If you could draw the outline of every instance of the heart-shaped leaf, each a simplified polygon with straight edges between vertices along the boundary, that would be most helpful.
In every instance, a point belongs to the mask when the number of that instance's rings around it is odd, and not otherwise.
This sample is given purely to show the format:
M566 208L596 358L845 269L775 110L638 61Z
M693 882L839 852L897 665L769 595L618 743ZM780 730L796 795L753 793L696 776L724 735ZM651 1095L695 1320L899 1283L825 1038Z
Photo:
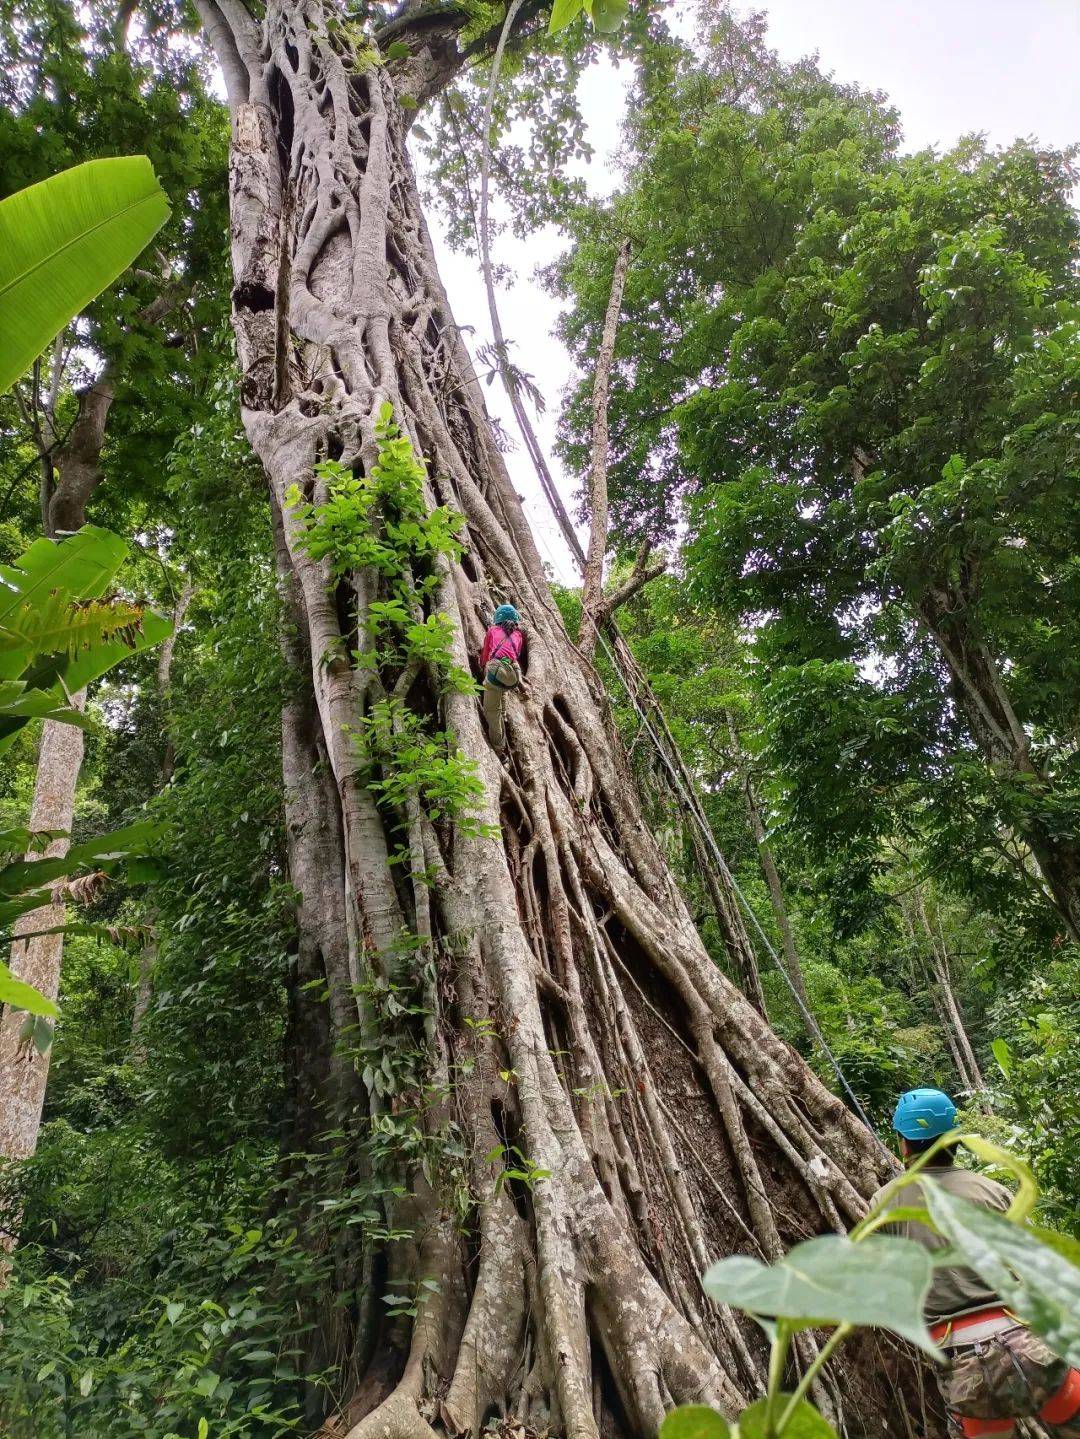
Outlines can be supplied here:
M687 1405L676 1408L667 1414L660 1428L659 1439L728 1439L730 1432L728 1423L716 1410L704 1405Z
M1062 1253L1044 1243L1034 1231L949 1192L930 1181L924 1185L928 1209L936 1225L961 1256L1000 1297L1002 1301L1058 1354L1072 1365L1080 1368L1080 1269Z
M836 1432L812 1404L800 1400L786 1420L782 1431L783 1439L837 1439ZM750 1406L739 1416L738 1425L739 1439L765 1439L766 1433L767 1399L762 1398ZM782 1394L777 1396L773 1406L773 1420L774 1424L786 1413L787 1405L791 1396Z
M875 1234L856 1244L845 1236L829 1235L797 1245L781 1260L770 1267L743 1255L720 1260L704 1276L705 1291L720 1303L733 1305L755 1314L784 1319L801 1328L843 1323L885 1328L909 1340L936 1358L941 1358L923 1320L923 1307L934 1269L928 1252L914 1241Z
M548 33L555 34L569 26L572 22L583 9L583 0L556 0L553 5L549 22Z

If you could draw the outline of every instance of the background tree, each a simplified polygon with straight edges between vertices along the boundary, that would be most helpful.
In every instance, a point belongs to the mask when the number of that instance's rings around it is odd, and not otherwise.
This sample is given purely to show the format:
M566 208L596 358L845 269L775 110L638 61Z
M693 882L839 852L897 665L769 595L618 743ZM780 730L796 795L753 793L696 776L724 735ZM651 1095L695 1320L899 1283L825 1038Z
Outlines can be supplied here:
M127 20L59 5L27 16L3 35L0 125L3 152L0 185L5 192L41 180L59 168L105 154L148 149L173 203L172 219L156 237L154 250L56 340L4 403L14 443L7 498L22 530L32 535L37 528L26 509L35 477L41 532L52 539L82 527L107 464L116 474L117 501L132 479L147 494L142 476L190 419L189 386L199 383L199 339L221 307L205 293L221 249L214 236L223 214L206 182L224 163L221 127L213 144L213 108L207 100L199 63L169 45L167 37L152 27L136 39L128 31ZM42 730L30 829L55 834L50 854L65 854L73 826L84 742L81 729L47 721ZM9 1009L0 1021L8 1115L20 1118L3 1129L3 1155L25 1155L34 1149L49 1063L48 1051L27 1056L20 1035L22 1017ZM63 934L55 931L63 918L61 906L27 916L12 955L13 967L34 975L55 995L62 961ZM107 455L108 426L114 402L128 411L112 455ZM201 185L205 202L192 210L188 201Z
M759 640L783 704L808 735L807 717L839 695L867 736L858 753L868 779L920 788L940 827L942 856L957 848L957 819L971 816L970 875L1011 865L1026 887L1044 887L1065 931L1075 939L1075 759L1071 625L1075 435L1067 416L1076 363L1073 158L1021 143L999 154L968 141L946 156L898 157L890 113L807 74L771 66L775 99L756 114L723 104L708 68L694 68L664 107L642 106L642 164L618 212L671 217L651 230L625 301L623 368L612 404L613 504L625 540L665 532L682 512L699 537L688 553L697 594L740 616L768 615ZM596 307L600 261L593 224L577 254L568 282ZM591 322L581 311L565 327L572 343ZM746 63L751 76L770 66L761 54ZM855 823L858 805L839 802Z
M865 963L899 1000L898 981L919 985L927 1006L906 1032L930 1037L945 1086L985 1082L996 1025L1024 1008L1021 973L1073 975L1067 854L1075 806L1074 679L1065 605L1073 570L1075 431L1062 400L1075 367L1075 216L1069 205L1073 157L1022 143L1000 153L968 141L946 155L901 156L896 118L878 99L825 81L811 65L781 66L755 33L719 16L709 56L689 58L673 47L643 72L628 186L606 207L577 213L575 250L550 280L570 301L562 328L589 375L614 260L613 228L632 234L641 256L628 278L612 379L610 476L615 547L676 535L688 581L680 618L746 639L750 749L797 924L814 915L802 958L827 936L848 976ZM925 607L932 588L1009 702L1038 775L993 749L960 651ZM589 379L571 394L562 430L566 456L585 475ZM669 698L705 713L719 686L697 682L696 658ZM946 972L914 906L947 915ZM661 671L688 626L648 641ZM1047 1140L1033 1123L1025 1136L1035 1162ZM961 999L948 1005L954 955ZM1016 1117L1016 1103L999 1092L993 1100ZM706 786L713 761L695 758ZM750 102L725 104L730 88Z

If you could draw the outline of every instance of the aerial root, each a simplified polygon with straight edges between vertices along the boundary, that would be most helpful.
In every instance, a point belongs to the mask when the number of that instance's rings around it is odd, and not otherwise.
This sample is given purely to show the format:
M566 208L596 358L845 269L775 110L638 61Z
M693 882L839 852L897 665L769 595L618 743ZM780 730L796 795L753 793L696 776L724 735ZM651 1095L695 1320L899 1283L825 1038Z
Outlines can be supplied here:
M448 1393L442 1405L442 1416L450 1434L478 1433L485 1414L493 1407L505 1408L513 1374L519 1365L527 1316L526 1270L527 1262L522 1223L504 1189L489 1202L482 1224L479 1272Z

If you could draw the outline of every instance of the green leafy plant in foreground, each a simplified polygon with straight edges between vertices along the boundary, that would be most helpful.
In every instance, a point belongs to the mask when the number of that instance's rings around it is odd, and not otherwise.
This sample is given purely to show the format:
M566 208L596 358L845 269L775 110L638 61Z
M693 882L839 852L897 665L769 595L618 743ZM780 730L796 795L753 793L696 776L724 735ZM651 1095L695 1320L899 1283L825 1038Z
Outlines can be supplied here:
M938 1363L943 1359L926 1326L922 1312L935 1265L963 1263L974 1269L1024 1323L1072 1366L1080 1363L1080 1242L1030 1224L1038 1192L1030 1169L1010 1153L974 1134L948 1133L883 1190L873 1209L849 1235L829 1235L802 1242L772 1266L746 1256L730 1256L709 1268L702 1285L713 1300L751 1313L771 1338L768 1390L732 1423L705 1405L682 1406L666 1416L660 1439L770 1439L827 1439L835 1431L806 1397L817 1374L839 1346L857 1327L883 1328L912 1343ZM1019 1189L1006 1216L994 1213L952 1194L927 1177L922 1183L926 1207L887 1207L894 1194L911 1183L941 1149L960 1142L980 1158L1012 1172ZM819 1354L790 1393L783 1390L783 1381L792 1338L802 1330L831 1328ZM950 1245L932 1253L913 1240L876 1233L884 1224L911 1220L935 1229Z
M169 217L169 205L146 155L101 158L67 169L0 201L0 394L12 385L61 330L129 266Z

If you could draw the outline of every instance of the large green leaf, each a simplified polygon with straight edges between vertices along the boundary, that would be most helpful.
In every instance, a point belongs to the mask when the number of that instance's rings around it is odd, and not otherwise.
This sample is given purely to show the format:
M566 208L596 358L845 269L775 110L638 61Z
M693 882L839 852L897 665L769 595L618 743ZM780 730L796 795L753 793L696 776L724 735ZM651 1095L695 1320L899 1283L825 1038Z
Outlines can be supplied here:
M138 629L132 634L130 643L125 639L115 639L79 652L67 662L63 674L64 682L70 692L75 693L97 679L126 658L160 644L172 631L172 623L169 618L148 610L143 613Z
M19 896L28 891L37 891L89 864L99 868L121 859L145 855L161 838L164 831L162 825L144 821L72 846L64 857L19 860L0 868L0 896L7 897Z
M14 566L0 566L0 751L7 747L30 718L48 718L87 727L92 722L68 704L66 700L125 658L159 643L171 632L171 621L126 600L101 601L128 552L126 543L115 534L94 526L86 526L59 542L36 540Z
M73 724L84 729L93 728L94 720L83 712L73 708L51 691L27 688L24 683L15 681L0 681L0 753L12 743L24 725L34 718L50 719Z
M549 20L548 34L553 34L557 33L568 26L583 9L583 0L554 0Z
M802 1399L793 1409L782 1431L783 1439L836 1439L836 1432L812 1404ZM740 1414L738 1422L739 1439L766 1439L767 1432L766 1419L768 1411L768 1399L762 1398L752 1404ZM791 1395L781 1394L776 1397L773 1407L773 1424L786 1412Z
M1047 1245L1038 1235L1026 1227L950 1193L932 1181L924 1184L927 1206L935 1224L961 1256L1000 1297L1002 1301L1056 1352L1074 1366L1080 1368L1080 1269L1058 1250Z
M64 591L54 591L42 601L25 602L8 616L8 622L0 627L0 655L25 654L70 655L113 638L136 633L143 616L142 607L127 600L73 600Z
M169 216L169 205L145 155L92 160L56 175L0 201L0 394L9 389L63 327L130 265Z
M926 1329L922 1309L932 1278L933 1265L929 1253L914 1241L875 1234L856 1244L845 1236L829 1235L796 1245L783 1259L769 1267L750 1257L736 1256L719 1261L704 1275L703 1286L714 1300L760 1315L787 1320L802 1328L832 1323L846 1323L884 1328L906 1338L940 1360L940 1354Z
M730 1429L726 1419L715 1410L705 1405L693 1404L678 1407L670 1411L665 1417L660 1428L659 1439L727 1439Z
M8 633L16 629L28 611L45 610L56 594L66 595L72 600L94 600L104 595L127 555L128 547L120 537L107 530L86 524L77 532L57 542L46 538L38 538L13 566L0 566L0 631ZM0 656L0 678L18 678L26 665L26 647L11 642Z
M0 961L0 1003L26 1011L30 1014L55 1018L59 1014L56 1005L28 984L14 976L9 968L4 962Z

